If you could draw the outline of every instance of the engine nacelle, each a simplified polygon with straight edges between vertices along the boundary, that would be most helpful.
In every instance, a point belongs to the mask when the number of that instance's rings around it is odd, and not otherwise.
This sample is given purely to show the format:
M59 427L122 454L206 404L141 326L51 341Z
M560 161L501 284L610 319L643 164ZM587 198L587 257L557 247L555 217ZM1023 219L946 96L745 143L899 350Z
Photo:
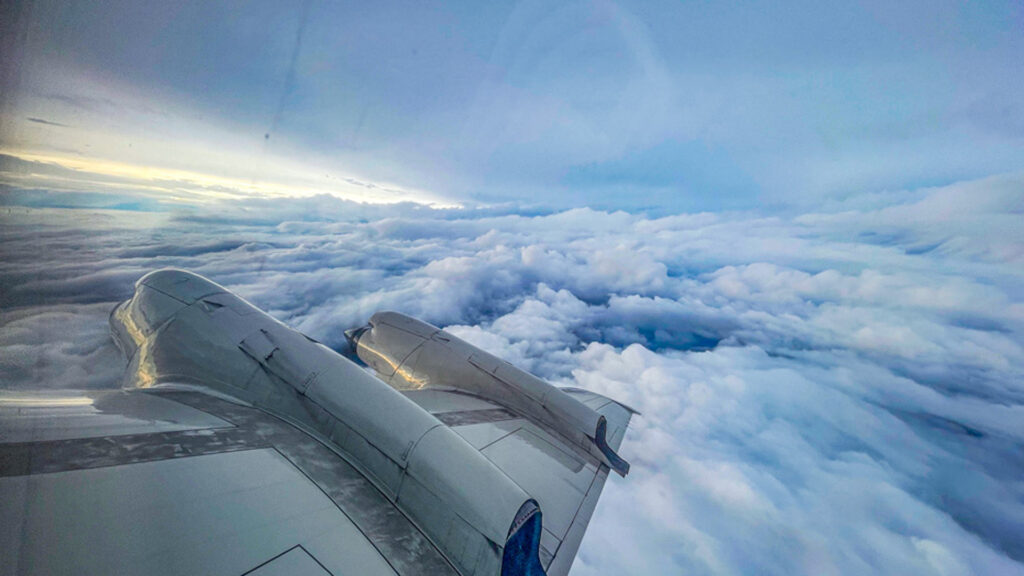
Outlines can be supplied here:
M426 322L395 312L379 312L370 319L369 324L346 333L358 357L375 370L381 379L398 389L442 388L462 390L502 405L558 434L625 477L630 465L617 454L607 441L607 422L605 417L558 388Z
M131 389L187 385L215 394L241 400L318 434L354 465L408 516L462 573L499 574L537 574L541 519L540 506L503 472L466 441L425 410L348 359L279 322L221 286L190 272L160 269L139 279L133 298L115 307L110 319L112 332L129 363L123 384Z

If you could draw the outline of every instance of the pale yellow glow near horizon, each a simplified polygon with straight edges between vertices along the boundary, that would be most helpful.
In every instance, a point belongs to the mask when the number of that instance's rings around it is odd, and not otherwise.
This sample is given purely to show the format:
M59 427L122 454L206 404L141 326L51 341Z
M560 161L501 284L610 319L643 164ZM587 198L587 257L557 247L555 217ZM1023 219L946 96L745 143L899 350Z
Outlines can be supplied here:
M324 194L355 202L381 204L412 202L440 209L462 206L444 195L382 179L379 168L373 177L355 167L359 161L335 156L325 151L294 148L286 138L276 141L274 151L268 147L261 130L255 138L251 126L241 126L220 118L207 118L208 114L166 94L104 77L99 79L78 68L38 67L26 81L21 96L0 112L5 125L0 137L0 152L20 159L56 165L80 173L81 180L76 181L75 174L50 173L44 170L2 174L7 183L53 189L55 185L65 192L126 192L175 203L209 204L239 198L298 198ZM33 118L53 119L54 124L34 123ZM400 166L383 173L401 174ZM95 106L82 106L80 101L99 103ZM66 98L52 99L46 94L59 94Z
M172 192L165 187L153 185L163 183L177 183L195 198L187 199L201 203L220 200L235 199L246 196L264 198L297 198L325 194L351 201L375 204L391 204L409 201L440 208L460 207L457 203L439 201L427 194L386 185L380 185L373 189L363 186L339 183L329 186L243 178L149 165L143 165L100 158L91 158L31 150L0 147L0 152L23 160L51 164L81 172L83 176L92 175L116 178L134 181L141 187L161 195L168 195L169 200L187 200L178 196L171 196ZM51 175L39 174L47 178L68 179ZM310 168L309 173L319 173L323 170ZM377 194L367 190L381 190Z

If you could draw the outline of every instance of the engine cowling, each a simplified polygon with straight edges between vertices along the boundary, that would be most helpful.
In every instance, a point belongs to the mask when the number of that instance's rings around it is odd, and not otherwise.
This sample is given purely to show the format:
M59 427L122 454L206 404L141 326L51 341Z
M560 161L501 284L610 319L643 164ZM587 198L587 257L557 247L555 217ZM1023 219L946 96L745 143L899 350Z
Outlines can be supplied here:
M347 335L358 357L375 370L379 377L397 389L445 388L462 390L502 405L558 434L623 476L628 473L629 465L607 442L607 423L603 415L588 407L560 389L433 325L397 312L380 312L373 315L366 326L349 331Z
M462 573L537 575L541 512L536 502L475 448L425 410L348 359L279 322L221 286L195 274L180 270L159 270L138 280L134 296L111 311L111 331L129 362L123 385L132 388L185 385L241 400L315 432L353 464L409 517Z

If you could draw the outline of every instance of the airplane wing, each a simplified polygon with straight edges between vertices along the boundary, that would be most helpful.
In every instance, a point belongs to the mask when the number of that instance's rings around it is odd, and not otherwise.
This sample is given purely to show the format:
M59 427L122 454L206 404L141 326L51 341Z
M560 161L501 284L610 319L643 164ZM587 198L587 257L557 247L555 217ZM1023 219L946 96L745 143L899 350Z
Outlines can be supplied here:
M437 351L453 365L447 376L430 365L430 347L417 346L423 364L409 363L403 373L436 379L415 389L393 378L379 379L343 356L291 329L211 281L184 271L162 270L139 280L134 297L112 311L111 329L128 362L121 391L0 392L0 574L458 574L567 574L609 470L624 474L629 465L616 454L632 411L608 399L583 390L559 389L535 379L524 384L511 366L489 373L509 389L499 394L486 385L467 389L449 352ZM357 352L375 339L372 325L356 341ZM444 342L447 333L426 325L433 342ZM475 363L495 359L476 350Z

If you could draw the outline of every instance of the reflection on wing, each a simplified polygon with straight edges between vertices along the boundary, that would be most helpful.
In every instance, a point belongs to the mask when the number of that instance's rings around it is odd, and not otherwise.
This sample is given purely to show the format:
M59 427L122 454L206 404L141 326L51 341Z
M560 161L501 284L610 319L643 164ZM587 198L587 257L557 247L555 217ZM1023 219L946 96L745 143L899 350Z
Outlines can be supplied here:
M580 390L559 390L416 320L395 316L401 334L389 340L373 327L351 334L386 384L340 355L281 324L218 285L191 273L164 269L139 280L134 297L111 312L111 329L128 362L122 391L0 394L0 574L109 573L182 574L567 574L610 468L624 475L629 466L617 453L632 411L598 395ZM460 384L469 370L486 374L487 381L471 378L474 388ZM422 343L445 343L434 357ZM461 363L451 362L450 351L467 352ZM385 342L370 355L364 344Z

